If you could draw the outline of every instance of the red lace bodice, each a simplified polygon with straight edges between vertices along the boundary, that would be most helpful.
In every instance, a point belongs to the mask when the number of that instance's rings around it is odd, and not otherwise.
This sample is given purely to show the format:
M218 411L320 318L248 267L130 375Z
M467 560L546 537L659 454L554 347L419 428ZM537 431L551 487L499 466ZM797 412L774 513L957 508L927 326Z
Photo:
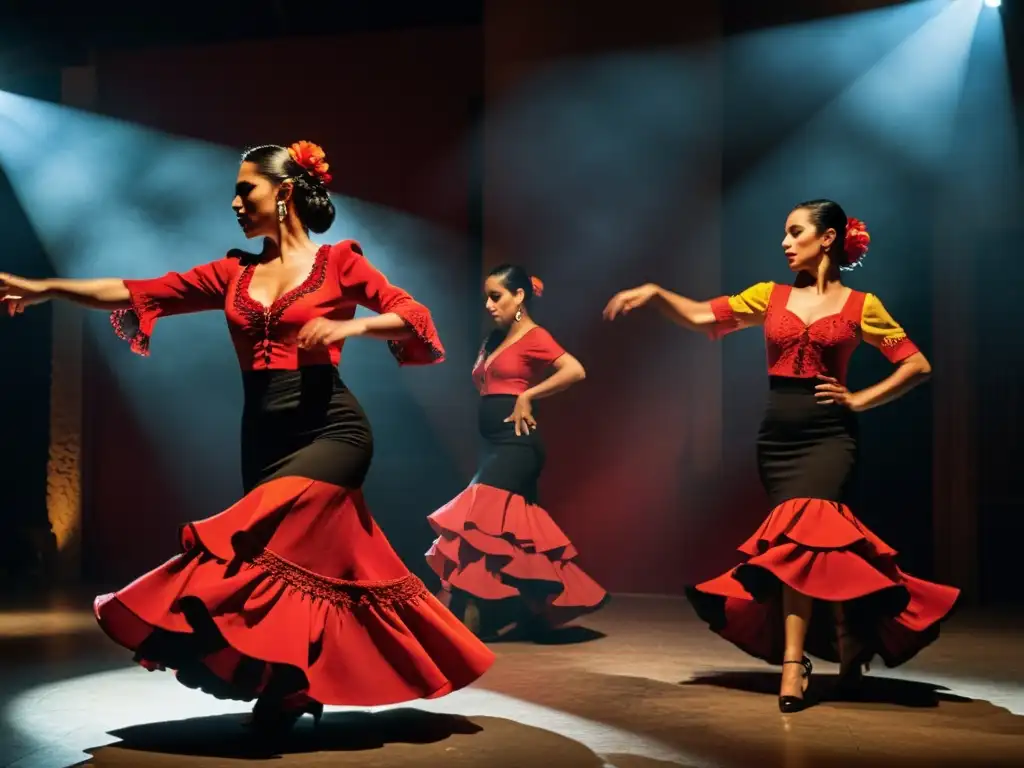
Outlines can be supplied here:
M159 317L219 309L224 311L241 369L290 369L319 364L339 365L343 343L328 348L298 349L296 335L307 322L320 316L339 321L353 318L358 304L378 313L395 313L402 317L413 334L405 339L388 343L399 364L428 364L442 361L445 355L428 309L385 278L363 255L359 244L350 240L319 248L307 279L266 307L252 298L248 289L256 266L243 252L232 252L220 260L180 273L173 272L156 279L123 281L131 294L132 309L117 310L110 318L116 332L139 354L147 356L153 329Z
M859 291L851 291L840 311L820 318L808 324L787 307L792 285L761 284L735 297L725 296L712 300L711 305L717 323L712 335L717 337L759 321L763 324L769 375L811 379L821 373L845 383L851 355L863 338L879 348L894 364L917 352L917 348L888 315L876 297ZM870 302L870 311L866 311L866 302Z
M519 395L535 384L544 373L565 351L545 328L536 326L494 355L493 349L489 356L485 346L481 348L472 372L473 379L481 395Z

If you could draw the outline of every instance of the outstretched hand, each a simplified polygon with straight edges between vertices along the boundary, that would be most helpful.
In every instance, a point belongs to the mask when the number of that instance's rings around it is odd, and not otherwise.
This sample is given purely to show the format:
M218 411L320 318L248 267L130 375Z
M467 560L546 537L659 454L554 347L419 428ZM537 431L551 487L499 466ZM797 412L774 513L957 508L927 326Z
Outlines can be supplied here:
M25 308L32 305L44 302L49 298L46 293L45 285L42 281L26 279L6 273L0 273L0 300L5 306L10 316L23 313Z
M603 319L611 321L620 315L624 315L637 308L641 307L650 301L657 292L658 288L652 284L647 284L620 292L614 295L603 310Z

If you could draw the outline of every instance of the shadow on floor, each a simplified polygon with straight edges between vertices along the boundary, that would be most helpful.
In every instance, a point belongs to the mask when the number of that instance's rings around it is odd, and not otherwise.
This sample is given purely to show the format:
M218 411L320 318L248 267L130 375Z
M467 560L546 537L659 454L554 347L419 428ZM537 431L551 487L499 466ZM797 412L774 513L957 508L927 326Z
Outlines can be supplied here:
M109 732L122 742L90 750L93 758L79 765L140 767L178 765L180 761L197 766L222 766L227 759L253 761L275 760L277 766L352 766L372 764L392 767L444 765L448 768L486 764L489 768L517 768L539 762L571 768L602 768L606 761L578 742L560 735L503 718L458 716L404 708L375 712L327 712L316 729L309 717L302 719L292 732L275 743L263 741L245 726L246 716L239 714L213 716L132 726ZM373 758L365 753L378 750Z
M482 731L481 727L464 717L432 713L414 709L396 709L377 713L363 712L326 713L317 728L310 717L302 718L290 734L274 744L263 741L246 724L247 715L223 715L137 725L109 732L122 741L116 747L144 752L197 756L253 759L274 757L282 753L354 751L378 749L392 743L427 744L441 741L457 734L471 735Z
M837 674L813 674L809 690L809 699L815 704L821 703L850 702L876 704L888 704L912 708L933 708L944 702L969 702L972 700L948 692L947 688L927 683L866 675L858 693L854 695L833 695ZM777 696L779 689L779 672L729 671L698 675L680 684L684 685L707 686Z
M575 645L595 641L606 637L605 633L586 627L573 625L550 630L532 635L514 628L503 634L486 639L489 644L512 643L510 642L530 643L541 645Z

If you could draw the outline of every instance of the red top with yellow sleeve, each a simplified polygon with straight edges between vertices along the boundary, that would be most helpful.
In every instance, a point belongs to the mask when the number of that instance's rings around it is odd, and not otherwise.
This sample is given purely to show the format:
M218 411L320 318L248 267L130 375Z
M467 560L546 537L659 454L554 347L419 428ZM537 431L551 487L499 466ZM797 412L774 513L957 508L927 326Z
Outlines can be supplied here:
M473 379L481 395L519 395L537 383L548 369L565 351L547 330L536 325L513 342L488 354L485 345L481 349L472 372Z
M223 309L241 370L290 369L323 364L339 365L344 342L328 347L298 349L297 334L307 322L320 317L341 321L353 318L358 304L378 313L398 313L412 333L405 339L388 342L392 353L400 364L429 364L442 361L445 354L428 309L389 281L368 262L356 240L348 240L322 247L317 252L310 272L304 281L267 307L251 297L248 290L256 265L249 254L236 250L219 260L182 273L172 272L155 279L123 281L131 296L131 309L118 310L110 317L116 333L139 354L147 356L154 327L160 317Z
M793 287L763 281L736 295L719 297L710 302L716 321L710 333L716 338L745 327L763 324L769 375L811 379L819 374L830 375L845 384L849 359L862 339L877 348L893 363L898 363L919 351L875 295L852 290L840 311L807 324L786 307Z

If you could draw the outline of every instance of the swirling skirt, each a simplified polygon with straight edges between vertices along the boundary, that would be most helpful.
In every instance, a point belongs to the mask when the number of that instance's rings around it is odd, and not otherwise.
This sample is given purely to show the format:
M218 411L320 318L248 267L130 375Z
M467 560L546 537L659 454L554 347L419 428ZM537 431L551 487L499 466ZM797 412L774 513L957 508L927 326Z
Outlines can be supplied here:
M369 706L442 696L474 682L493 663L494 655L455 618L401 562L368 511L360 489L372 455L372 438L363 410L331 366L290 371L261 371L244 374L246 405L243 420L243 474L247 492L235 505L215 516L183 526L180 538L182 553L115 593L97 597L94 610L101 626L113 640L135 652L135 661L150 669L174 669L180 682L222 698L248 700L262 696L300 696L327 704Z
M895 551L865 526L843 501L857 463L857 429L854 414L838 406L822 406L814 399L815 380L773 377L767 408L758 439L758 461L761 478L774 506L759 530L738 548L748 559L725 574L687 589L687 597L710 628L748 653L775 664L783 661L784 641L781 589L783 585L816 599L805 645L808 653L830 661L839 661L832 603L843 603L845 624L867 650L878 654L889 667L905 662L938 637L940 622L950 614L960 594L955 588L918 579L898 569Z
M426 554L427 561L440 578L445 588L458 590L481 600L494 601L524 597L553 627L597 609L607 600L607 593L577 565L578 552L547 511L537 504L537 484L546 459L538 430L516 437L513 424L504 421L513 411L516 397L509 395L481 396L479 411L479 426L482 442L477 473L464 491L428 517L437 537Z

